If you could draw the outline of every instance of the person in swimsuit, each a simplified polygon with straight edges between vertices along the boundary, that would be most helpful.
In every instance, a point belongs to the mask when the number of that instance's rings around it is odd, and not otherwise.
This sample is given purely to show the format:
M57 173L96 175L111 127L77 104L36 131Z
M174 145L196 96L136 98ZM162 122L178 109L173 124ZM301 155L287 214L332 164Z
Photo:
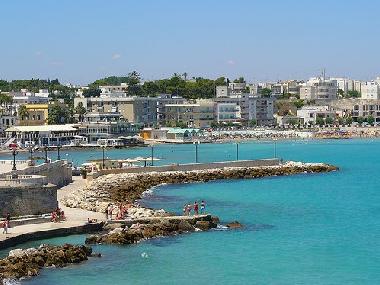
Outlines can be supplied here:
M196 200L194 203L194 215L198 215L199 214L198 209L199 211L199 206Z

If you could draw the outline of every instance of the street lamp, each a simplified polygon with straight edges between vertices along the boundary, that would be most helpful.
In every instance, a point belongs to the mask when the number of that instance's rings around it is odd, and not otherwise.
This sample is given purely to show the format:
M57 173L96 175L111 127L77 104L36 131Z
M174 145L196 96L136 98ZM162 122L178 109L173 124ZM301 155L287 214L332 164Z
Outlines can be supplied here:
M239 158L239 143L236 143L236 159L238 162Z
M57 146L57 160L61 160L60 151L61 146L59 143Z
M45 163L46 163L50 162L48 160L48 147L46 146L44 147L45 157Z
M102 169L106 168L105 167L105 145L103 145L102 148Z
M198 163L199 162L198 155L198 146L200 142L198 141L196 141L194 142L195 146L195 162Z
M12 148L13 161L13 165L12 170L13 171L12 176L11 174L12 179L17 179L18 177L16 166L16 155L18 154L17 149L16 145L15 147L14 145Z
M30 159L30 164L29 162L30 166L32 166L34 165L33 158L33 146L31 146L29 147Z
M16 171L17 170L16 165L16 156L18 153L17 154L17 149L14 145L14 147L12 147L13 163L12 171Z
M151 150L151 166L155 165L153 164L154 162L154 147L152 143Z

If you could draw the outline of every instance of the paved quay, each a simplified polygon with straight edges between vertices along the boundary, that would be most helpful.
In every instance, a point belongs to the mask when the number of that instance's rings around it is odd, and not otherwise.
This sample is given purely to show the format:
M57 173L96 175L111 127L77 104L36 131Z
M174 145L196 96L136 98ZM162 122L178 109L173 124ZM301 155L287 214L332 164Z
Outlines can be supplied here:
M47 222L45 223L28 224L16 226L9 229L8 234L2 234L2 229L0 229L0 249L15 245L30 240L79 233L83 233L100 228L100 223L106 220L105 214L89 211L82 209L70 208L60 205L60 208L65 212L66 220L58 223ZM79 187L84 187L86 182L81 177L73 176L73 182L66 186L65 186L58 190L58 201L59 201ZM92 224L87 224L88 218L93 219L97 219L98 223Z

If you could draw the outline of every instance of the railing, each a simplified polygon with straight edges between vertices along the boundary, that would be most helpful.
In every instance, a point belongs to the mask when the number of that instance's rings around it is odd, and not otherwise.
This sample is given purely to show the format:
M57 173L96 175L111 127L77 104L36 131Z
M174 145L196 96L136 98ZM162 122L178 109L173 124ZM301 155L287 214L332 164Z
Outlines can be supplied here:
M16 177L11 176L13 175L6 175L5 177L0 179L0 188L19 187L36 187L46 185L46 178L45 176L37 175L19 175Z
M6 164L13 165L13 160L0 160L0 164ZM19 165L22 164L26 164L30 161L26 160L17 160L15 161L17 166L18 163Z

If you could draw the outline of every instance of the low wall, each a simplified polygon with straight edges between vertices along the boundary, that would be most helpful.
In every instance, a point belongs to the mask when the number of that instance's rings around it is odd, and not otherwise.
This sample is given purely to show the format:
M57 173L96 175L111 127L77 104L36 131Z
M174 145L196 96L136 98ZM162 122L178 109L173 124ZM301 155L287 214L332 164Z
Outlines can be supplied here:
M65 236L77 234L83 234L87 233L96 232L102 230L103 223L94 223L92 224L87 224L80 226L71 227L65 228L60 228L44 231L39 231L31 233L23 234L13 237L11 237L5 240L0 242L0 250L15 246L19 244L34 240L45 239L49 238Z
M160 172L175 171L192 171L197 170L218 169L222 169L228 167L248 167L271 166L280 165L280 159L262 159L260 160L247 160L235 161L217 162L205 163L183 164L177 164L161 166L134 167L129 168L117 169L105 169L95 173L89 176L89 179L93 178L94 179L100 176L109 174L132 173Z
M10 212L11 216L36 215L43 214L52 212L56 208L58 204L57 199L57 186L50 184L43 186L32 187L18 186L16 185L11 187L5 188L0 188L0 206L1 214Z
M64 186L72 182L72 170L67 161L61 160L49 163L45 163L40 165L28 167L24 169L17 170L17 175L37 175L46 176L46 182L56 185L60 187ZM10 174L9 172L1 175L0 177L5 177Z

